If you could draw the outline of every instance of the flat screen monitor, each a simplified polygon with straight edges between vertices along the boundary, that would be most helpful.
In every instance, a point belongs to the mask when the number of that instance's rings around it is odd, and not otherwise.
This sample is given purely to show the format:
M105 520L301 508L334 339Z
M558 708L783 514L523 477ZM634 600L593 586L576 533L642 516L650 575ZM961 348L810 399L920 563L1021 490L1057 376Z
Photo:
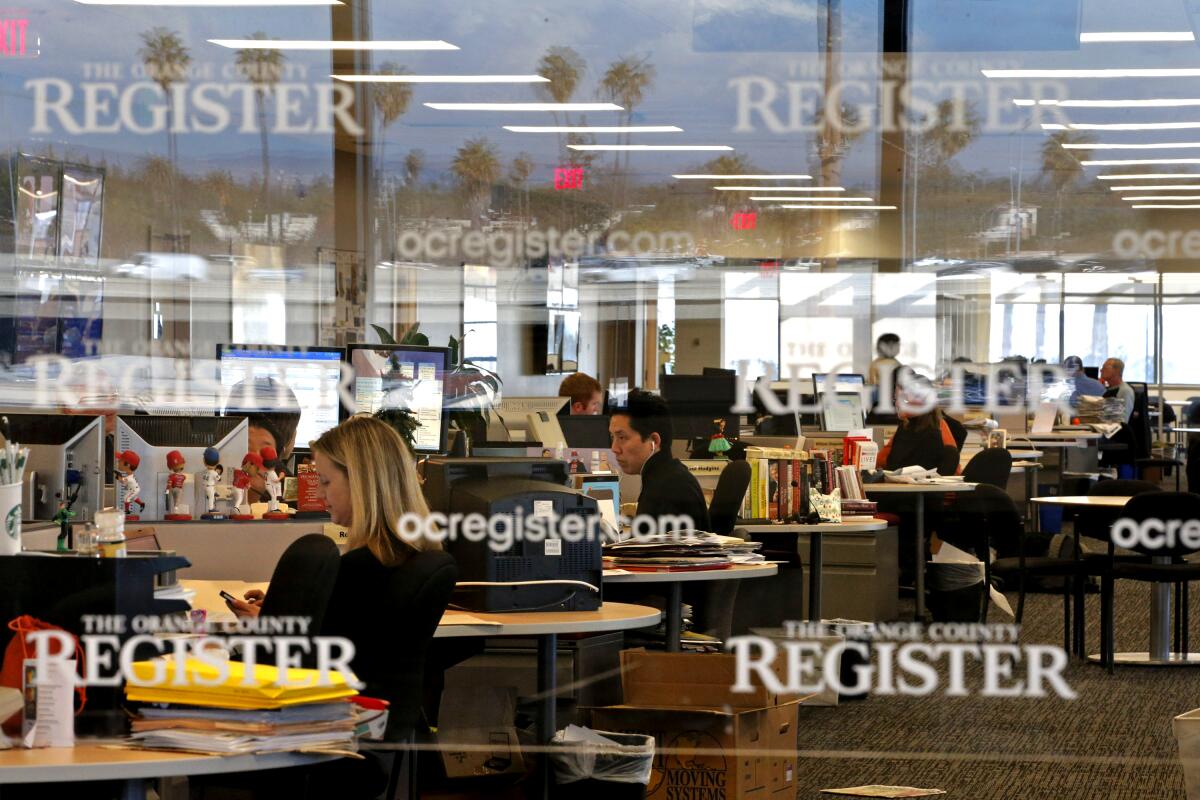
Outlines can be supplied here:
M375 413L382 409L407 409L415 415L417 423L414 433L414 448L419 453L445 453L447 448L448 422L445 405L445 383L450 364L450 348L403 345L385 345L351 344L347 350L354 377L355 413Z
M296 443L303 446L338 424L340 411L338 388L344 351L340 348L327 347L295 348L231 344L217 346L222 385L226 392L239 383L272 378L286 385L296 398L301 414L295 438ZM267 397L263 410L271 410L275 397ZM248 411L239 406L238 411Z
M90 521L103 504L104 476L104 419L98 416L43 414L7 414L8 429L13 441L30 450L23 477L22 515L25 520L49 520L57 513L60 496L78 491L72 510L77 522Z
M856 392L842 392L837 394L830 393L823 396L822 401L822 426L825 431L834 432L842 432L861 429L865 427L864 409L861 395Z
M505 396L501 401L495 404L489 417L488 440L494 442L540 442L550 447L556 446L556 442L543 442L542 438L547 436L547 431L534 432L531 417L548 423L550 417L555 417L561 414L570 402L568 397L527 397ZM562 432L557 429L550 429L550 439Z
M727 439L736 439L739 434L739 415L731 413L731 409L736 403L736 375L723 374L714 376L682 375L661 375L660 380L661 394L670 407L670 415L673 422L675 438L681 440L708 438L716 432L715 419L724 418L726 422L725 435Z
M560 417L558 421L562 429L568 447L573 448L602 449L611 447L611 438L609 432L609 415L569 415Z
M865 377L861 374L852 374L842 373L835 376L832 391L840 393L860 392L865 384ZM828 381L828 374L822 373L813 373L814 394L819 395L826 390L826 385Z

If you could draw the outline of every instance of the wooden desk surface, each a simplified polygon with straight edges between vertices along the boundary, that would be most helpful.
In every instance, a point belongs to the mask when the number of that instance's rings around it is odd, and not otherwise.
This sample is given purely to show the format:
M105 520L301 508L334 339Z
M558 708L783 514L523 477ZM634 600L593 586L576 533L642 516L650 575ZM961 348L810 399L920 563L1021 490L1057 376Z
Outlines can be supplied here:
M1103 508L1121 508L1132 498L1128 496L1104 496L1100 495L1090 496L1051 496L1032 498L1032 502L1049 505L1056 505Z
M863 489L865 493L930 493L963 492L974 491L976 484L961 482L949 482L945 483L924 484L906 483L874 483L864 484Z
M662 612L652 607L612 602L607 602L596 611L487 613L447 610L433 638L454 638L488 636L532 636L565 633L595 633L654 626L661 620Z
M773 576L778 573L778 565L770 563L757 563L755 564L739 564L724 569L677 571L645 571L605 570L603 577L603 583L646 583L697 582L748 579Z

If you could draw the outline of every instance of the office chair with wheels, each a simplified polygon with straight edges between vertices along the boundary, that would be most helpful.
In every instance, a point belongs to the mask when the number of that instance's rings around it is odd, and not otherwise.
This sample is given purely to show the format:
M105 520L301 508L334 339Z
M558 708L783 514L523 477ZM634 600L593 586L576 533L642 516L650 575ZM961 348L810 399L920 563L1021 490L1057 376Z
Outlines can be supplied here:
M1012 456L1005 448L989 448L981 451L971 458L963 472L964 482L988 484L1002 490L1006 489L1012 468Z
M712 532L729 536L733 530L738 514L742 506L751 478L752 467L748 461L731 461L721 472L709 507L710 525ZM782 485L779 490L784 491Z
M937 472L943 476L952 476L957 474L960 460L960 454L958 449L952 445L944 445L942 458L937 468Z

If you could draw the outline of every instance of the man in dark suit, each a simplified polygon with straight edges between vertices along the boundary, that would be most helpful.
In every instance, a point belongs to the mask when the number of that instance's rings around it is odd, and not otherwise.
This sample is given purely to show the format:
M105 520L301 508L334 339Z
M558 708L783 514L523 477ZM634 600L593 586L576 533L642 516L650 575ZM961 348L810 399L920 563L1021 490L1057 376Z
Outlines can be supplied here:
M668 515L689 515L697 530L709 530L709 519L707 505L699 483L683 463L670 454L673 434L669 408L665 400L657 395L637 388L629 393L625 407L614 411L609 419L613 453L623 473L642 475L642 486L636 513L656 518Z

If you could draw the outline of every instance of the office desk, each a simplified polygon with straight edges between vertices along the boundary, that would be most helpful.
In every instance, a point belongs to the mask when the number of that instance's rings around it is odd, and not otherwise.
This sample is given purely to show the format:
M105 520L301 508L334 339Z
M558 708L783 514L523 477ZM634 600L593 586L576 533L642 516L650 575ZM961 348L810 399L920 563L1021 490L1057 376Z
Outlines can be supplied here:
M156 778L236 773L310 765L332 760L336 756L298 753L276 753L252 755L217 756L159 751L151 751L102 746L99 740L80 739L73 748L15 749L0 751L0 784L51 783L118 780L122 782L121 796L126 800L144 800L146 795L145 780Z
M916 557L915 573L916 577L916 607L915 616L918 621L925 621L925 556L924 552L925 534L925 497L929 494L939 494L967 492L974 491L976 484L960 482L930 484L888 483L879 483L863 484L864 492L869 495L900 494L914 496L916 527L915 547Z
M774 576L779 572L775 564L756 564L736 565L726 569L662 572L633 572L621 570L604 570L603 583L620 584L667 584L665 642L668 653L681 651L682 617L682 583L736 580Z
M823 533L849 533L881 531L888 527L888 521L873 518L868 520L858 520L836 523L798 523L739 525L735 527L735 531L753 535L784 534L799 534L806 533L810 536L808 565L809 575L809 619L819 622L822 618L821 605L823 554Z

